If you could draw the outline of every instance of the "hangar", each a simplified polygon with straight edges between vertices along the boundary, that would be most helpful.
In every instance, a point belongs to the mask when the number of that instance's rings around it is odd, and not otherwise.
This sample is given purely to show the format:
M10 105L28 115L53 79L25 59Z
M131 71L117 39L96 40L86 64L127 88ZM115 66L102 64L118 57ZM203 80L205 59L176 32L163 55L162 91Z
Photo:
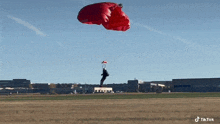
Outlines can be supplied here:
M220 78L197 78L195 79L173 79L172 82L172 86L173 92L220 92Z

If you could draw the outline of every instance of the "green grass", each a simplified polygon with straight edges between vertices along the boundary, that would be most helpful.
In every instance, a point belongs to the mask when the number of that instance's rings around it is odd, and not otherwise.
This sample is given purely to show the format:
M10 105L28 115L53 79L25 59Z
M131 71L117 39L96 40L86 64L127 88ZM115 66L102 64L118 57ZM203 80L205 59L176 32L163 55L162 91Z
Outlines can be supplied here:
M161 94L140 94L131 93L133 94L126 93L124 94L98 94L78 95L40 95L36 96L34 95L30 96L30 95L25 96L25 95L20 96L18 95L4 96L0 96L0 101L18 101L35 100L77 100L94 99L141 99L158 98L187 98L204 97L220 97L220 93L179 93Z

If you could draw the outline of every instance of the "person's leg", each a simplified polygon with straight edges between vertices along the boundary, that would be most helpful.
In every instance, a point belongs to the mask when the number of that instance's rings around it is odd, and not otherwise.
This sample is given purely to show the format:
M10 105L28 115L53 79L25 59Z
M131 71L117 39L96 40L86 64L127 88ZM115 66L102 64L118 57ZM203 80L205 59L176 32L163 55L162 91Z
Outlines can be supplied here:
M103 76L100 82L100 87L104 86L103 85L103 83L106 78L106 77Z

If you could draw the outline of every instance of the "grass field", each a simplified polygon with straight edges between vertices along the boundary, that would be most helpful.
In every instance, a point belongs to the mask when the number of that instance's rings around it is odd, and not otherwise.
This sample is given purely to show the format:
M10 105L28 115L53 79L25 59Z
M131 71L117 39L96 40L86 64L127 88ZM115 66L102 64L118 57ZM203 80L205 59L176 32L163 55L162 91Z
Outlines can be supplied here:
M160 94L148 93L123 93L119 94L88 94L70 95L14 95L4 96L0 97L0 101L14 101L33 100L75 100L92 99L140 99L159 98L186 98L205 97L220 97L220 93L164 93Z
M205 118L214 118L214 122L208 122L212 124L220 123L220 93L182 93L160 94L156 94L128 93L126 94L106 94L64 95L22 95L0 96L0 124L56 124L54 123L63 124L132 124L170 124L175 123L182 124L195 123L195 119L197 116ZM207 123L205 122L199 122L202 123Z

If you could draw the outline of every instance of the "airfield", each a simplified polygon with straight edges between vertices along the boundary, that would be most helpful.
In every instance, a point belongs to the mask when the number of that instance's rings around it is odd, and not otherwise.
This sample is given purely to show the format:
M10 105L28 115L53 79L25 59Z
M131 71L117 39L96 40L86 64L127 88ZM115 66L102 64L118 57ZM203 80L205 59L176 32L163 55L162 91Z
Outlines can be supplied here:
M212 123L210 124L220 123L220 93L163 93L159 94L151 93L121 93L117 94L116 93L112 94L82 94L60 95L42 95L36 94L16 95L0 96L0 124L10 123L11 124L52 124L56 123L61 124L123 124L172 124L176 123L181 124L192 124L196 123L194 119L198 116L201 118L213 118L215 121L203 122L197 122L200 123Z

